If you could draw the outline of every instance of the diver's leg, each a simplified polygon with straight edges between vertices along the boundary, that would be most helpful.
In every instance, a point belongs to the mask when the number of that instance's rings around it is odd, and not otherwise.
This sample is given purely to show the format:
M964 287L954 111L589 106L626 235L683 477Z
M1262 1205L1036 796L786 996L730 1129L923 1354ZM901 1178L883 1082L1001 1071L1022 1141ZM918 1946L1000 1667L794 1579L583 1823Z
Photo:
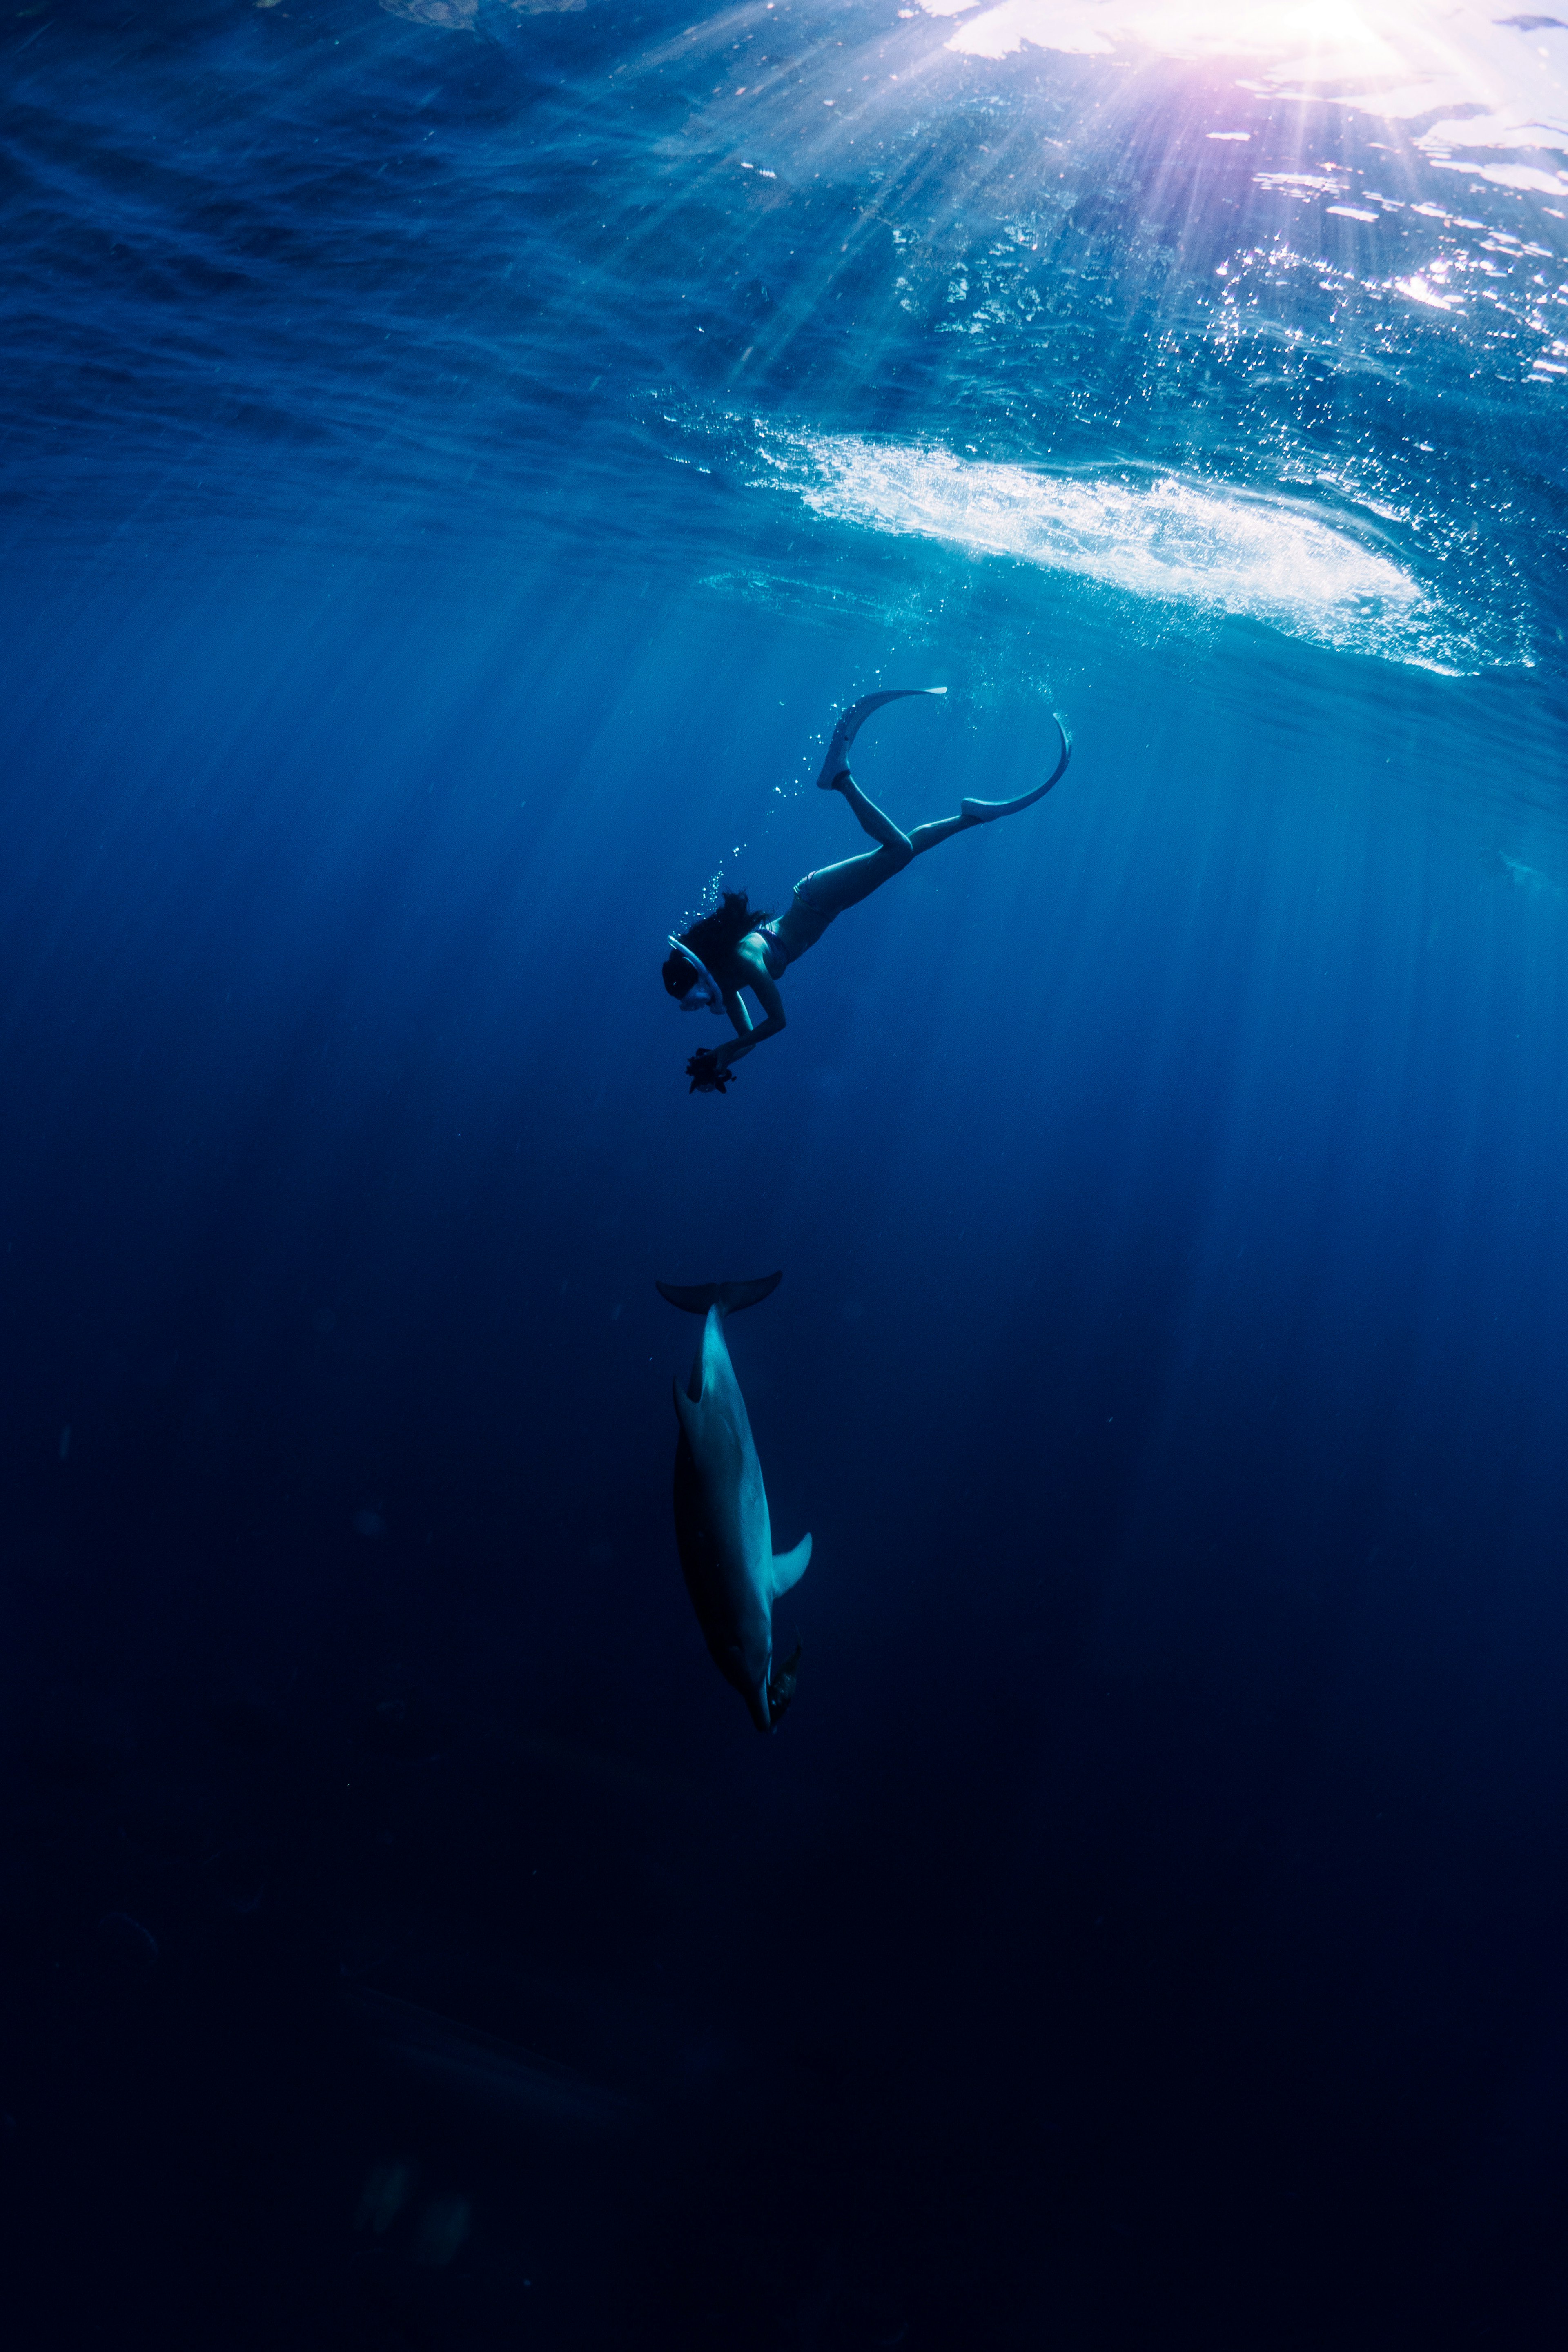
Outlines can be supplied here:
M793 962L815 944L837 915L866 898L906 866L914 852L906 836L897 835L898 845L887 844L875 850L807 875L796 885L791 906L770 927L789 962Z
M824 922L868 896L908 865L915 851L910 838L859 788L847 769L841 769L828 787L840 793L865 831L880 845L878 849L813 872L796 890L804 896L810 917Z
M959 832L969 829L984 822L982 817L969 813L968 803L963 803L963 814L946 819L930 822L914 828L910 837L912 855L917 856L932 848Z
M862 791L846 767L832 779L829 788L838 792L855 814L863 830L883 846L896 853L904 852L903 862L908 863L908 856L913 854L910 839Z
M795 903L775 924L775 935L792 961L817 940L828 923L847 908L865 898L907 866L916 851L910 839L860 789L846 767L830 779L827 788L839 792L864 829L879 845L879 848L812 873L796 886Z
M958 833L988 823L1029 805L1051 788L1047 783L1019 798L1005 803L991 803L967 798L962 802L960 815L925 824L914 828L910 837L912 855L917 856L928 851Z
M887 845L811 874L796 890L803 894L810 916L824 923L872 893L906 866L914 853L906 837L900 835L901 848ZM782 922L789 923L787 912Z

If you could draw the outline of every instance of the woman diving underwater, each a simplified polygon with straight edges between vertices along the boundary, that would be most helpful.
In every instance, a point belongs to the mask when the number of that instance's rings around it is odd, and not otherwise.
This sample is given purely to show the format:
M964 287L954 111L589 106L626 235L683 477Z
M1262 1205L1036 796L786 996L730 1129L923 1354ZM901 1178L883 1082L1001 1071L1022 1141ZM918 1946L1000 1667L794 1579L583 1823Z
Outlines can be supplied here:
M838 720L817 781L819 789L838 791L878 847L803 877L785 913L773 918L750 908L745 892L725 892L720 908L668 940L671 951L661 967L665 987L685 1011L709 1010L730 1018L737 1035L716 1049L700 1048L686 1065L692 1092L723 1092L735 1075L733 1063L787 1025L777 982L789 965L814 946L837 916L879 887L917 856L954 835L1027 807L1046 794L1061 777L1070 759L1071 742L1059 717L1060 757L1047 781L1024 795L1001 803L964 799L958 815L921 824L907 835L861 792L846 765L848 750L865 719L894 698L946 693L939 688L879 691L856 701ZM740 992L749 988L766 1017L754 1024Z

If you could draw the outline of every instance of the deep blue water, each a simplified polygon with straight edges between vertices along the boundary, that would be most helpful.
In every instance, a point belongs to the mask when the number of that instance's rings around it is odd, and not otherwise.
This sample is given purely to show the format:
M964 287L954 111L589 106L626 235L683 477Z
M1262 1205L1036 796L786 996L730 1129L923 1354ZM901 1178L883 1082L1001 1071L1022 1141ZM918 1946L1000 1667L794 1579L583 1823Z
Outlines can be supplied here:
M1568 30L1435 5L1344 11L1032 0L952 14L827 2L700 10L67 0L5 14L5 439L0 524L5 1556L0 2190L17 2347L570 2347L1297 2352L1559 2345L1568 2315L1568 685L1563 404L1568 394ZM813 778L836 710L876 685L934 685L862 737L856 772L904 824L1027 788L1067 718L1074 764L1043 806L944 845L842 920L785 981L789 1022L721 1097L689 1096L680 1065L718 1027L679 1019L658 980L666 933L738 883L765 905L861 841ZM781 1544L816 1543L778 1631L805 1646L789 1722L762 1741L701 1648L673 1549L669 1384L695 1335L652 1287L778 1267L783 1287L731 1329Z

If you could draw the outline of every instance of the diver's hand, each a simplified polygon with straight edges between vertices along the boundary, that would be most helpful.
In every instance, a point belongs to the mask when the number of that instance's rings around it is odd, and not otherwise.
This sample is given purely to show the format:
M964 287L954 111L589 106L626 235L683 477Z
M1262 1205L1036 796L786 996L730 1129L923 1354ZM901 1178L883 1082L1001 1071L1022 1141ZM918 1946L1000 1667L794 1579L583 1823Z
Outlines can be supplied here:
M686 1064L686 1073L691 1080L689 1092L717 1092L722 1094L738 1074L720 1058L716 1049L703 1048L698 1050Z

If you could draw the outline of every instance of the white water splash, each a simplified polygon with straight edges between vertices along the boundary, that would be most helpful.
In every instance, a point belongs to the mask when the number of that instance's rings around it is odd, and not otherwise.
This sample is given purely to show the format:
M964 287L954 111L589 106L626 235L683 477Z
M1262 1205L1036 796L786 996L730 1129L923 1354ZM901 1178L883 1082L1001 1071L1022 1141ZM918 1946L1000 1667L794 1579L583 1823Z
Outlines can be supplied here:
M1453 673L1475 667L1475 655L1430 593L1394 558L1288 499L1243 494L1173 473L1140 478L1053 474L1026 467L961 458L942 447L763 430L761 444L769 480L826 519L886 533L939 541L976 557L1010 559L1146 600L1257 619L1286 634L1330 647Z

